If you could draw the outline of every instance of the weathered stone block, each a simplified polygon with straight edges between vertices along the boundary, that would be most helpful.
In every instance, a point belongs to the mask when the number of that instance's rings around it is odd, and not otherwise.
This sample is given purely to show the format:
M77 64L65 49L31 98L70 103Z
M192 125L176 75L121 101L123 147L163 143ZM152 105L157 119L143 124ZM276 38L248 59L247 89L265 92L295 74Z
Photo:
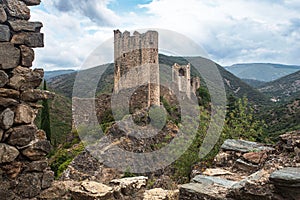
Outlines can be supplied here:
M230 200L226 198L226 196L228 192L228 188L223 187L219 186L215 186L210 184L204 184L194 183L191 183L187 184L181 185L180 189L179 198L181 200L199 200L203 199L208 200Z
M271 174L270 179L274 184L280 186L291 187L300 188L300 168L293 168L289 167L291 168L285 168L276 171Z
M35 138L38 140L47 140L47 137L45 131L41 130L38 130L36 133Z
M0 70L0 87L2 87L6 85L8 83L9 79L8 75L2 70Z
M277 193L281 194L288 199L300 199L300 169L299 167L297 168L284 168L280 170L278 170L274 172L270 175L270 181L275 185L277 192Z
M16 127L15 127L9 130L7 133L9 136L7 143L11 145L16 146L22 147L27 145L35 139L34 137L36 132L37 132L37 127L34 125L24 125Z
M21 99L22 101L31 102L37 102L35 101L50 99L54 97L54 93L50 93L52 92L36 89L30 89L32 90L27 90L22 93L21 95Z
M14 44L7 42L3 42L5 43L0 43L0 69L9 69L17 67L19 63L20 59L20 50L12 45Z
M17 157L19 155L19 151L14 147L10 146L6 144L0 143L0 163L6 163L14 161Z
M13 179L17 177L20 173L22 169L23 165L21 162L12 162L14 163L10 163L3 166L2 169L4 169L5 173L11 178Z
M259 166L255 164L249 163L245 161L241 160L243 159L238 159L233 166L233 168L247 172L251 172L255 171L259 169Z
M43 174L42 183L41 185L42 189L46 189L50 187L51 187L51 185L54 180L54 172L52 171L48 171Z
M51 187L51 188L48 189L43 191L38 197L39 200L67 200L71 199L71 196L69 191L70 189L75 187L80 186L80 182L72 181L54 181Z
M8 26L6 25L1 25L0 23L0 42L8 42L10 39L10 30Z
M72 194L72 199L77 200L85 199L96 200L100 200L113 199L113 188L110 187L100 183L92 181L85 181L81 183L81 186L76 186L72 188L70 188L71 196Z
M27 148L26 149L22 151L22 154L31 160L35 161L43 159L51 150L51 145L49 141L45 140L41 141L39 141L35 142Z
M33 123L34 120L36 116L35 113L31 107L25 104L19 104L15 112L15 116L14 123L17 124L28 124Z
M13 76L12 76L9 81L8 85L14 89L16 90L20 90L20 88L24 85L26 80L24 76L24 75L17 74Z
M253 151L273 151L274 149L272 148L259 143L249 141L241 140L228 139L222 144L221 148L226 151L232 151L245 153Z
M202 175L198 175L192 179L192 182L197 183L203 184L203 186L208 185L218 185L226 188L230 188L235 184L238 182L234 181L233 181L217 177L208 176Z
M206 169L203 173L204 175L209 176L217 176L228 175L232 175L232 172L229 171L221 168L210 168Z
M156 188L149 190L145 191L144 195L143 200L165 200L178 199L179 191L180 190L165 190L161 188Z
M3 5L0 5L0 23L3 23L7 20L7 16L5 11Z
M0 97L5 97L14 99L18 99L20 95L20 92L16 90L3 88L0 88Z
M48 166L48 162L45 160L41 161L34 161L30 163L26 166L24 171L27 172L43 172Z
M39 5L41 2L41 0L23 0L21 1L25 2L26 5L30 6Z
M19 102L14 99L10 98L0 97L0 106L5 107L14 106L18 104Z
M13 31L19 32L20 31L38 32L40 31L40 30L43 26L44 25L40 22L31 22L24 20L17 20L11 21L12 20L8 21L9 24Z
M14 118L14 112L10 110L12 109L7 108L7 109L4 110L0 115L0 127L5 130L9 129L13 124Z
M265 162L265 161L268 157L267 153L265 152L250 152L245 154L244 153L243 158L246 160L252 163L256 164L260 164Z
M17 67L12 70L12 74L14 75L19 74L26 74L31 72L32 70L28 68L19 66Z
M15 74L10 78L9 83L8 85L14 89L24 91L28 89L33 89L38 87L41 83L43 79L43 75L44 75L43 69L36 69L32 70L27 68L21 67L20 66L13 70L13 74Z
M132 195L143 187L145 187L147 183L148 177L141 176L139 177L132 177L119 179L115 179L110 182L110 183L116 185L114 186L119 186L122 193L122 194L130 196L131 195Z
M31 67L34 60L35 55L33 49L30 48L24 45L22 45L20 46L21 52L21 58L22 58L21 62L22 66L29 67Z
M9 16L14 17L19 19L23 19L28 20L30 19L30 11L29 9L24 2L17 0L5 0L4 2L6 5L6 10Z
M19 177L17 182L18 184L16 188L15 192L20 195L23 199L28 198L32 198L38 195L41 191L41 174L35 173L32 173L28 174L24 174L20 177Z
M44 47L44 37L43 33L24 32L22 32L14 35L13 36L11 40L11 41L13 44L26 45L30 47Z

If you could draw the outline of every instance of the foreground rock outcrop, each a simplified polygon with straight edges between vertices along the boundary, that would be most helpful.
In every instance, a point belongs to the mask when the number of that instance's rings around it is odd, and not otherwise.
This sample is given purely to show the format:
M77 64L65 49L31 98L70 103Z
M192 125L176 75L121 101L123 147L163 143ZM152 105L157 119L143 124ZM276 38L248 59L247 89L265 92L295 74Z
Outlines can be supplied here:
M179 199L185 200L189 199L202 200L240 199L252 200L253 199L273 199L282 200L289 199L293 200L300 199L300 159L298 150L300 146L300 131L296 131L280 136L280 141L274 147L258 143L240 140L226 140L222 146L221 150L214 160L214 168L210 168L203 171L199 170L195 167L193 174L192 183L181 185Z
M34 54L33 47L44 47L43 34L39 32L43 24L39 22L29 22L30 14L30 10L28 6L40 4L40 0L1 0L0 3L0 179L1 183L0 192L0 199L6 200L13 199L33 199L37 196L44 190L50 187L54 177L54 173L50 170L46 156L51 151L51 146L44 132L38 129L34 123L38 106L37 101L51 96L48 92L36 90L43 80L44 73L42 69L31 69L32 63L34 59Z
M60 181L54 182L53 186L47 190L42 193L38 198L40 200L53 200L60 199L65 200L69 199L80 200L116 200L120 199L125 200L130 200L134 199L141 200L145 199L150 200L169 200L178 198L178 190L164 190L160 188L150 190L146 190L146 187L148 178L143 176L139 176L141 177L136 177L116 179L110 181L109 183L105 184L99 182L86 180L84 181Z
M279 142L275 145L269 145L241 140L226 140L214 160L213 167L202 170L201 163L195 166L191 175L191 182L183 185L168 188L164 187L171 183L165 173L153 183L152 175L123 178L124 174L112 168L107 167L103 163L92 156L88 151L84 151L75 158L64 172L60 180L54 183L52 187L43 192L38 198L43 200L54 199L108 199L113 200L118 199L143 200L174 200L178 199L187 200L219 200L223 199L234 200L239 200L244 199L249 200L258 199L267 200L271 199L280 200L290 199L294 200L299 199L300 175L300 158L298 152L300 141L300 131L296 131L281 136ZM120 145L119 142L114 145Z

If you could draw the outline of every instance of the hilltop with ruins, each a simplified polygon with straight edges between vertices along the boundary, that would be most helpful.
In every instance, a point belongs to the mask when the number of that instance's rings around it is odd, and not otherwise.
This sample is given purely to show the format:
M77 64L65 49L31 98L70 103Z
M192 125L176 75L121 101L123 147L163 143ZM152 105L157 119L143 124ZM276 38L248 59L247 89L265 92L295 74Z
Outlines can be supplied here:
M132 35L127 30L123 33L118 30L114 30L114 62L115 66L114 71L114 92L117 93L123 89L139 87L146 84L148 88L148 106L155 105L160 105L160 75L158 55L159 51L159 37L158 32L150 30L142 34L136 31ZM172 76L173 88L186 95L187 98L191 98L191 93L196 94L196 90L200 87L200 80L198 76L191 79L191 66L188 62L187 65L181 66L174 62L172 69Z

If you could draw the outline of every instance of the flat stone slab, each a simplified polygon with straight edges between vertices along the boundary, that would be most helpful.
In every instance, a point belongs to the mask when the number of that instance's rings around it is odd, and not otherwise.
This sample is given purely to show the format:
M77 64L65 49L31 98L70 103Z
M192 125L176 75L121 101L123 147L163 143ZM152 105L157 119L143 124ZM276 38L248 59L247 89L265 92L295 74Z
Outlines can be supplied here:
M275 185L291 187L300 187L300 168L284 168L282 169L274 172L270 175L270 179L274 184Z
M224 150L229 151L233 151L245 153L253 151L272 151L275 149L270 147L265 146L262 144L254 142L242 140L228 139L229 140L225 140L221 147Z
M233 173L227 170L225 170L221 168L210 168L206 169L203 173L204 175L211 176L217 176L228 175L232 175Z
M240 159L236 160L236 161L233 167L240 170L247 172L255 171L258 170L259 166L248 162L246 162Z
M277 191L277 193L279 193L285 197L287 199L291 199L296 200L300 199L300 168L283 168L283 169L276 171L271 174L269 178L271 182L272 183L273 183Z
M112 190L112 188L103 184L97 182L91 181L85 181L83 182L82 182L81 186L87 191L93 194L103 194L101 193L111 192Z
M18 32L21 31L37 32L41 31L40 30L43 26L44 25L40 22L30 22L26 20L17 20L11 21L12 20L8 21L8 22L10 26L13 30L14 31Z
M161 188L156 188L149 190L145 191L143 200L163 200L178 199L178 195L179 191L178 190L174 190L170 191L171 190L165 190Z
M190 184L185 184L180 186L179 199L182 200L200 199L211 200L227 200L226 195L228 194L228 190L227 188L210 185L206 185L198 183L188 183Z
M201 183L203 185L216 185L221 186L226 188L230 188L234 185L238 183L238 182L225 179L217 177L214 177L202 175L196 175L192 180L192 182L197 183Z
M249 182L254 182L259 180L263 178L264 177L268 176L268 172L264 170L259 170L261 171L258 171L245 178L233 185L231 189L235 189L237 190L242 188L246 186L245 185Z
M129 196L139 190L143 187L145 187L147 183L148 177L141 176L137 177L131 177L119 179L115 179L109 182L115 186L119 186L119 187L124 195L128 195Z

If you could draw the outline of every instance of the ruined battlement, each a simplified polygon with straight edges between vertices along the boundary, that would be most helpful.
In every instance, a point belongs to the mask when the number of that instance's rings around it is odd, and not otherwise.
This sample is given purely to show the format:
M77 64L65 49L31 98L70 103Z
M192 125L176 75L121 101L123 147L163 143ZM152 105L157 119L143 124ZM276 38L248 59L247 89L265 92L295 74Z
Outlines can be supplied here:
M144 85L148 85L148 105L160 105L159 75L158 47L158 32L154 31L148 31L145 33L140 33L136 31L131 36L130 32L126 31L123 33L119 30L114 30L114 61L115 65L114 76L114 92L117 93L123 89L135 88Z
M157 57L157 61L155 56L158 51L158 32L154 31L147 31L146 33L142 33L142 34L136 31L131 36L130 32L126 31L123 33L119 31L121 30L115 30L114 33L114 48L115 58L120 58L132 53L138 50L137 54L140 53L145 52L144 56L140 57L136 57L135 62L134 64L139 65L141 65L149 62L150 63L156 62L157 64L158 59ZM148 60L149 56L151 55L149 51L150 49L153 50L153 60ZM149 54L145 54L148 50Z

